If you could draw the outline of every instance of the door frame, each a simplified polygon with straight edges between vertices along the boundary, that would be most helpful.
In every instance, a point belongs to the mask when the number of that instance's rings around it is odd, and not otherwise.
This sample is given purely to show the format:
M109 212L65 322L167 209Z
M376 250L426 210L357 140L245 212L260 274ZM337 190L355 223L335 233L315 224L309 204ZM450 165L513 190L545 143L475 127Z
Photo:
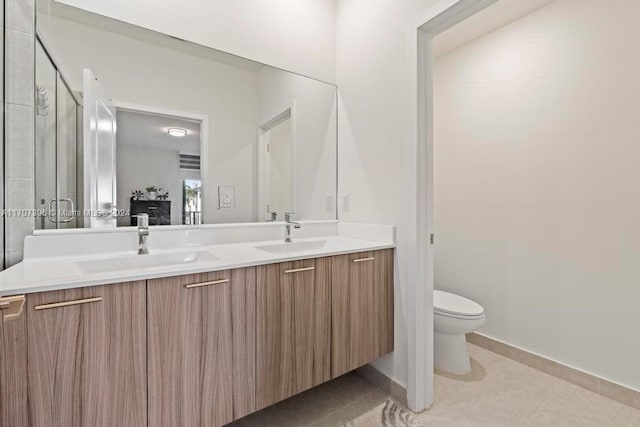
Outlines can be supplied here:
M88 108L94 109L100 104L106 108L111 116L112 131L110 135L111 142L113 179L111 184L112 200L111 209L116 208L117 196L116 157L116 148L115 133L117 129L116 122L116 111L112 100L105 92L98 79L94 74L91 69L83 68L83 121L82 125L83 133L82 148L83 164L83 189L84 225L88 228L109 228L117 226L117 220L113 215L105 216L97 216L98 204L97 170L98 166L98 148L94 141L93 135L98 136L99 123L85 123Z
M266 175L269 171L269 166L266 161L266 148L269 141L269 137L268 132L277 125L288 119L290 120L291 160L291 212L295 213L297 208L296 195L297 188L296 179L296 175L297 171L296 164L297 142L296 137L296 104L295 99L287 102L266 119L262 121L258 128L257 160L258 164L257 179L257 197L256 204L258 221L268 220L267 215L266 203L270 198L270 188L267 188L267 179ZM280 211L279 215L285 214Z
M408 282L411 286L408 329L409 336L407 399L409 408L418 413L427 409L433 404L433 324L434 248L430 238L434 232L433 211L433 38L448 29L499 0L441 0L415 19L408 27L408 96L407 100L408 124L408 191L407 224L409 224L408 247Z

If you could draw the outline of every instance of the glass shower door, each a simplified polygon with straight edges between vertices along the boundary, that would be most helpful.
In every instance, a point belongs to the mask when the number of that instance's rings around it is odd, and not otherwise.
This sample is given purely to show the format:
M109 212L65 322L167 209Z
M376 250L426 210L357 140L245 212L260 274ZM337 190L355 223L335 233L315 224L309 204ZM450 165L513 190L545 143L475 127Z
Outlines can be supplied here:
M79 218L76 212L78 205L78 105L71 91L65 83L55 65L39 41L36 44L36 115L35 144L35 204L38 210L35 225L36 229L77 228L79 224Z
M77 148L77 141L78 125L77 121L78 111L76 102L71 92L58 73L57 82L57 187L57 220L58 228L78 228L78 217L75 211L78 207L77 196L77 161L78 157Z
M36 104L35 119L36 123L35 136L35 205L38 211L35 225L36 229L57 229L56 201L57 195L57 150L56 146L57 130L57 105L56 101L57 71L54 65L42 47L40 43L36 43Z

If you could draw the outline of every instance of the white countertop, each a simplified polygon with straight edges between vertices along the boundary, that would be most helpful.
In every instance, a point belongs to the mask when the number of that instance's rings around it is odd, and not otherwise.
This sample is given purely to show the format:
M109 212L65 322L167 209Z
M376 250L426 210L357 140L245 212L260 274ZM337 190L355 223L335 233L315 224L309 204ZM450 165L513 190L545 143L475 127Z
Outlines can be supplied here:
M150 255L137 255L135 251L128 251L117 254L105 254L85 256L74 256L52 257L28 259L0 273L0 296L30 293L141 280L231 269L282 262L391 248L395 247L394 243L332 235L295 239L294 243L314 242L315 247L293 252L270 253L258 247L283 244L282 240L261 241L217 244L176 249L151 249ZM174 260L181 258L194 260L189 262L175 263L168 261L163 265L147 266L139 264L149 264L161 260Z

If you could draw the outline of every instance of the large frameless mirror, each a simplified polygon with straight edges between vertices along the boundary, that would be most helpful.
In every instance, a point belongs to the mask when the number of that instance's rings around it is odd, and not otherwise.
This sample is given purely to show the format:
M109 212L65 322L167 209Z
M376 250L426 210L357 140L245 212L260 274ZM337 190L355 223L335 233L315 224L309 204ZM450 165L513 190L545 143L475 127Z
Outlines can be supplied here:
M283 220L285 212L295 212L299 220L336 219L336 86L64 5L59 2L43 0L37 3L36 84L36 203L39 215L35 223L38 229L129 226L135 224L137 214L148 213L151 225L189 225Z

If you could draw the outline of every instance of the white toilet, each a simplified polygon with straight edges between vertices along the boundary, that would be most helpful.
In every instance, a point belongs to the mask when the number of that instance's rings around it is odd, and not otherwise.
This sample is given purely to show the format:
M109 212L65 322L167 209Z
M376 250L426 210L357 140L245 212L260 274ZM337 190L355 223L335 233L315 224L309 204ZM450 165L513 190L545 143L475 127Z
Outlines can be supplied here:
M472 332L482 327L485 323L485 317L484 308L479 304L462 296L434 289L434 328L435 334L434 349L435 355L434 364L437 369L460 375L469 373L471 369L470 361L465 334Z

